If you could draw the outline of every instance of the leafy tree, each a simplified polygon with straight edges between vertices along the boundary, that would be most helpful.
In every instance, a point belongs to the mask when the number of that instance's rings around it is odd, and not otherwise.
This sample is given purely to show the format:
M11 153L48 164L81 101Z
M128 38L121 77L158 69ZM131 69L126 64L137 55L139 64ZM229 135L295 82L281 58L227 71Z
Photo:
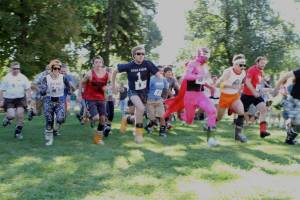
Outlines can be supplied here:
M90 52L90 58L94 57L96 54L100 54L104 59L106 65L110 65L110 56L115 55L119 56L123 60L127 60L131 58L130 51L132 47L137 45L144 41L145 23L144 25L143 12L145 10L150 10L155 11L155 5L153 0L129 0L125 1L121 0L108 0L104 1L94 1L97 2L86 7L89 12L86 15L87 25L83 31L82 36L85 40L83 47L88 49Z
M218 0L197 0L197 5L195 10L189 12L188 21L191 31L192 37L204 39L208 41L208 45L212 51L212 58L210 61L212 66L216 67L215 69L222 69L230 65L233 55L238 53L242 53L246 55L248 65L252 65L256 57L263 55L268 57L269 62L267 70L275 71L279 71L287 67L285 62L285 57L289 55L292 50L299 47L300 41L299 37L294 31L292 25L285 22L277 15L272 11L269 0L226 0L222 1Z
M73 4L71 0L37 0L33 1L21 0L0 0L0 66L7 66L9 60L16 60L21 63L23 71L26 75L32 76L37 72L42 70L51 59L58 58L64 61L70 61L69 59L68 52L63 50L68 43L72 40L76 41L80 32L79 20L76 15L77 9L76 5Z

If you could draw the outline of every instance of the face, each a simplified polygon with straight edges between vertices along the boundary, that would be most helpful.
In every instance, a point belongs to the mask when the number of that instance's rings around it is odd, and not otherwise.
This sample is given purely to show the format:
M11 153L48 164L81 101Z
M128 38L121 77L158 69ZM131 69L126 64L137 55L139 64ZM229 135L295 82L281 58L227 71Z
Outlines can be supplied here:
M246 69L246 65L243 61L243 63L237 64L234 65L235 70L237 70L237 72L241 72L241 71Z
M66 67L62 67L60 71L60 73L64 75L67 74L67 68Z
M165 74L166 77L168 78L172 78L173 76L173 75L172 71L167 71Z
M59 75L61 68L61 66L57 64L53 65L52 65L51 69L53 74L58 75Z
M138 50L135 52L134 59L136 63L141 64L144 60L145 55L145 51L143 49L139 49L141 50Z
M103 61L100 59L95 59L93 63L93 66L96 67L103 67Z
M259 62L257 64L258 67L262 69L264 69L267 63L267 60L263 59L259 60Z
M12 74L16 76L17 75L20 73L20 66L19 65L15 65L11 67Z

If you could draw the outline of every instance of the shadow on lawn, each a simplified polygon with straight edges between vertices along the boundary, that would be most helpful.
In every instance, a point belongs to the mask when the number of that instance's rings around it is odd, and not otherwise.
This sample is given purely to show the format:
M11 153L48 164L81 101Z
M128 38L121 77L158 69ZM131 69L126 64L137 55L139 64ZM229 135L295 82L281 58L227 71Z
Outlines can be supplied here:
M123 181L139 175L148 175L158 179L171 180L179 176L191 175L193 169L201 168L210 170L214 163L218 161L240 169L249 170L255 167L255 163L243 157L244 153L266 161L273 163L284 165L290 164L291 160L283 156L275 155L270 152L266 152L251 149L251 146L243 145L222 146L215 148L207 148L205 132L201 131L195 132L195 127L186 127L177 130L177 135L171 134L166 140L154 135L146 136L144 145L134 144L132 134L129 130L126 135L120 135L117 129L113 129L113 134L105 140L106 146L91 145L92 136L90 127L78 125L77 121L71 120L63 128L63 135L55 139L55 146L45 148L42 133L42 123L33 124L29 127L25 127L24 132L26 133L24 141L16 141L8 134L13 128L5 129L5 135L0 135L1 139L0 157L2 161L0 167L1 172L0 181L11 186L5 192L15 193L15 199L82 199L92 193L97 195L107 190L112 190L116 187L126 193L131 194L131 186L127 186ZM180 156L172 156L163 151L154 151L153 146L160 148L182 145L184 154ZM224 123L217 131L225 133L218 136L220 140L232 138ZM136 188L145 194L151 194L155 188L151 186L142 186ZM26 179L37 180L25 184L14 183L20 176ZM25 157L29 157L33 160L19 165L14 163ZM122 158L127 166L117 166L117 158ZM110 181L117 176L120 181L111 185ZM135 152L141 159L134 160ZM32 130L38 130L38 133L31 133ZM293 161L300 162L294 156ZM67 159L65 163L59 159Z

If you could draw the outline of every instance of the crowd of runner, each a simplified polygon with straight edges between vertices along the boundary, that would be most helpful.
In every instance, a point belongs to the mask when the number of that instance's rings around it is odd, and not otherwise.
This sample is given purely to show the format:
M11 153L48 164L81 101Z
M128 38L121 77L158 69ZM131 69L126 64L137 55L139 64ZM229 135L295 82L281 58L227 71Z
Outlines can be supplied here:
M44 138L47 146L53 145L55 136L60 135L61 126L65 123L67 115L67 109L73 116L76 103L80 109L75 115L82 125L89 123L93 132L93 144L104 144L104 138L111 134L115 108L115 97L118 96L118 102L121 114L120 133L125 134L130 123L134 128L133 133L135 143L141 143L145 132L150 134L157 129L160 137L167 138L169 129L173 128L172 121L179 120L187 126L200 119L207 122L202 126L207 135L207 142L210 147L220 145L215 135L218 124L225 114L233 116L233 123L235 127L232 134L234 139L245 144L248 140L243 126L258 121L259 125L258 133L262 139L271 135L268 129L268 120L275 118L274 109L280 110L283 120L280 127L285 129L286 133L285 143L292 145L298 144L296 138L300 129L300 69L288 72L272 87L268 76L264 75L264 69L268 62L267 57L259 56L251 67L246 68L246 57L242 54L233 55L231 66L224 70L221 76L212 75L208 63L210 55L209 48L199 48L196 55L184 65L185 71L180 77L175 77L172 66L157 66L150 61L145 59L145 50L143 46L137 46L132 49L131 53L133 60L124 64L118 64L114 70L110 67L106 67L101 56L94 57L91 62L92 68L76 80L68 70L68 66L57 59L51 60L43 72L37 74L31 82L21 72L21 64L15 61L10 64L10 69L0 82L0 106L5 112L3 127L10 125L15 118L16 122L14 134L15 139L22 139L26 112L29 122L36 116L43 114L45 121ZM126 73L128 86L124 82L116 81L119 73ZM282 97L281 103L276 104L272 101L279 92Z

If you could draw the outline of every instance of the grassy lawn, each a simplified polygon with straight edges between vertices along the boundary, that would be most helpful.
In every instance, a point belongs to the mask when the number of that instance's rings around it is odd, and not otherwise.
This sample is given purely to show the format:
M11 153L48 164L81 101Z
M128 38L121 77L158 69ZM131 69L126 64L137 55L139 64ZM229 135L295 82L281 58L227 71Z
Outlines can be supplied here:
M235 143L233 139L233 127L229 119L221 121L216 134L222 146L215 148L209 148L206 143L206 137L199 123L189 127L183 126L177 123L167 139L160 138L157 133L146 136L142 146L134 143L130 127L125 135L119 135L120 118L117 114L113 128L113 134L105 140L105 146L92 145L92 130L86 125L81 127L73 116L69 117L62 128L62 135L55 138L54 145L50 147L44 146L43 134L43 118L36 118L31 122L26 122L24 129L24 141L18 141L13 138L13 124L7 128L0 127L0 200L11 199L29 200L36 199L139 199L229 199L300 199L300 146L289 146L283 143L285 135L282 130L274 129L270 138L262 139L258 136L258 130L256 126L245 130L250 141L246 144ZM0 118L2 123L3 114Z

